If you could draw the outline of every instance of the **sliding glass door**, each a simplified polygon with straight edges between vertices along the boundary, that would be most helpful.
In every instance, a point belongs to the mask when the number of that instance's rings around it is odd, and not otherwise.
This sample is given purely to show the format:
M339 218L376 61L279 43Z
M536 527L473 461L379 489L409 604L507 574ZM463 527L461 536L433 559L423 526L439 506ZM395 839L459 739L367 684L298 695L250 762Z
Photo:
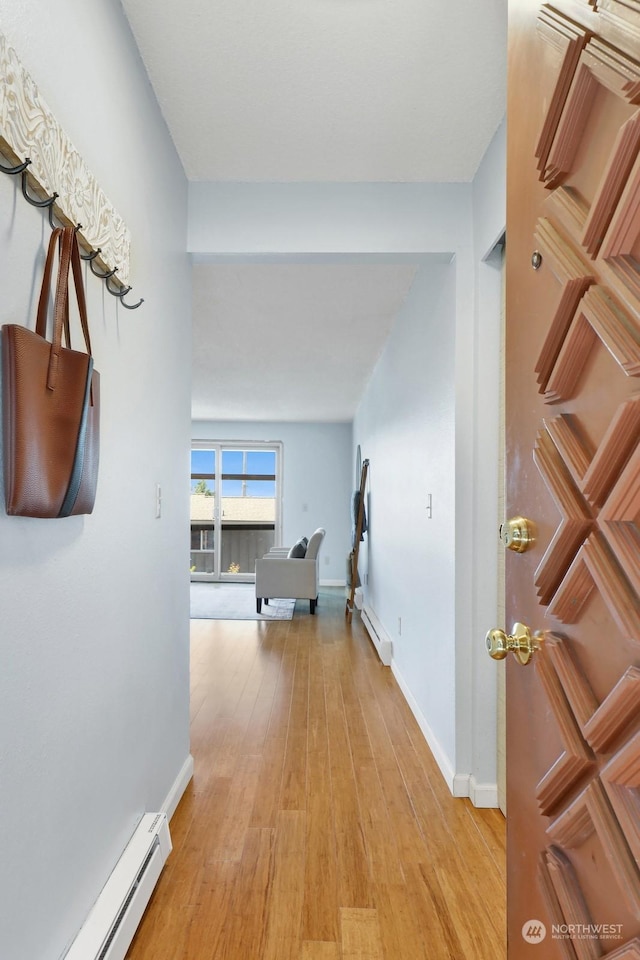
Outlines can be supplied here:
M214 443L201 441L193 444L191 456L191 575L193 580L250 580L254 578L255 560L263 555L275 544L280 542L281 494L280 472L281 444L256 444Z
M214 446L206 448L191 448L191 484L190 507L191 541L190 566L192 579L204 580L219 579L218 551L216 549L216 530L219 512L217 492L217 467L220 457L219 449Z

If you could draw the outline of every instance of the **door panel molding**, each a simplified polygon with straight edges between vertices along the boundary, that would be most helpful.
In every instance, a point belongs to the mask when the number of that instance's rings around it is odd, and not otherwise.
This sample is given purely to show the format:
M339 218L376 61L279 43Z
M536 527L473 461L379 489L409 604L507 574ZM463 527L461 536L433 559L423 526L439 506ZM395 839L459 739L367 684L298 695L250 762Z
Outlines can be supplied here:
M547 162L569 91L579 58L590 34L585 28L573 22L555 10L544 6L539 16L537 27L539 36L548 46L547 55L546 74L554 78L552 95L535 151L541 180L548 180L550 175L547 169Z
M637 63L604 43L598 37L591 37L581 53L550 151L544 176L546 186L554 186L564 181L575 169L583 139L588 130L592 112L599 103L599 96L605 91L631 106L640 101L640 69Z
M625 672L589 720L584 725L583 731L585 738L595 752L604 752L610 748L637 716L638 703L640 699L640 668L631 665Z
M555 926L561 928L569 924L583 929L591 924L591 917L570 860L559 848L551 847L544 851L540 859L538 878L547 902L549 911ZM558 943L565 958L572 960L597 960L601 955L597 943L590 941L575 941L567 939L558 939Z
M628 313L615 303L602 287L592 284L581 299L576 312L568 327L567 331L545 391L546 402L572 399L576 394L581 380L587 370L592 351L603 344L627 376L640 376L640 334Z
M640 862L640 773L640 731L620 748L601 772L601 778L629 846L636 860Z
M534 234L535 244L543 254L544 260L559 284L560 290L557 306L546 336L535 368L541 393L545 394L548 382L554 368L569 328L582 297L595 278L583 257L577 252L548 218L539 218Z
M618 480L625 464L629 459L637 443L637 439L640 434L640 395L629 399L620 405L605 434L583 478L583 492L591 504L602 508L613 487Z

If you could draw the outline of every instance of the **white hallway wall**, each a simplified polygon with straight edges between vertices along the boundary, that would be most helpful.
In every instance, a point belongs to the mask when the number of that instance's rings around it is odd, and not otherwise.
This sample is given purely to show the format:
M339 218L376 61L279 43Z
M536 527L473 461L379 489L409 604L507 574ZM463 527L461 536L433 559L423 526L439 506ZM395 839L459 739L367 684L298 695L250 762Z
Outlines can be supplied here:
M189 766L188 687L188 497L186 493L190 420L190 272L185 251L187 186L119 5L105 0L90 3L3 0L0 27L39 86L40 91L105 192L132 231L132 296L146 298L139 311L126 312L90 273L86 281L94 354L102 379L102 435L100 479L95 510L91 516L44 521L0 516L0 956L9 960L56 960L74 937L144 811L158 809ZM16 180L0 175L0 285L2 289L2 322L33 323L43 252L50 229L45 217L23 200ZM155 482L163 484L163 517L155 520Z
M471 187L474 284L473 312L461 315L456 303L455 282L460 263L422 267L363 398L354 423L354 441L371 460L368 494L371 530L364 548L361 570L368 575L364 604L375 626L393 645L393 668L454 794L471 797L475 804L496 806L496 666L486 654L483 636L497 621L498 497L498 437L501 277L491 253L505 230L505 125L498 129Z
M364 395L354 423L354 439L369 462L367 502L369 529L362 547L361 577L364 583L364 606L378 633L392 643L394 671L450 784L456 771L456 618L455 595L456 573L455 519L456 515L455 455L455 263L422 266Z
M495 678L484 660L483 636L495 616L495 577L477 565L492 562L477 545L489 522L478 516L478 483L492 498L497 458L497 388L483 386L485 339L499 336L493 329L499 318L499 289L480 283L481 263L504 227L504 129L500 127L473 184L227 184L193 183L189 185L189 252L198 259L215 261L414 262L422 265L405 309L414 310L413 335L427 352L422 378L431 362L441 391L420 383L420 364L413 357L410 382L420 410L438 401L442 428L437 437L417 422L411 402L404 406L406 418L401 427L405 448L420 446L419 457L423 470L432 464L431 445L437 438L444 468L425 477L424 485L406 475L405 465L377 455L372 470L386 470L387 515L404 500L401 538L391 523L380 543L376 574L382 628L397 643L397 617L402 615L404 647L396 647L396 672L432 746L451 790L480 804L495 804ZM431 530L441 529L448 545L421 555L412 524L425 515L426 494L433 493L434 519ZM425 614L422 584L438 582L439 631L435 656L421 640ZM418 562L414 591L399 573L408 565L407 556ZM374 415L368 421L367 434L384 450ZM388 348L396 351L396 363L409 363L402 340L393 347L393 337ZM363 408L355 422L354 443L362 442L362 424L368 415ZM372 411L379 403L373 380L368 393ZM433 316L418 317L426 301ZM378 506L372 521L378 524Z
M289 545L302 536L309 536L320 525L327 530L320 557L320 579L326 582L345 581L346 561L350 547L350 502L352 479L352 428L350 423L271 423L192 421L192 440L283 441L283 544Z

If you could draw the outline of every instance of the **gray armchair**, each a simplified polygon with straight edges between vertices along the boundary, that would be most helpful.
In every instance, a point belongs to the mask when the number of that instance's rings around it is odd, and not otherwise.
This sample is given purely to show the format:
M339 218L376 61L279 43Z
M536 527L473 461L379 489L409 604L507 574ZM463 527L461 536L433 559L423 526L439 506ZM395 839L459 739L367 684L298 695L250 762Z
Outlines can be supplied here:
M263 601L268 604L270 598L308 599L310 604L310 613L315 614L318 594L319 576L319 551L326 532L323 528L318 528L309 540L304 557L282 555L284 548L278 548L266 556L255 561L256 602L257 612L260 613ZM287 553L292 554L293 547Z

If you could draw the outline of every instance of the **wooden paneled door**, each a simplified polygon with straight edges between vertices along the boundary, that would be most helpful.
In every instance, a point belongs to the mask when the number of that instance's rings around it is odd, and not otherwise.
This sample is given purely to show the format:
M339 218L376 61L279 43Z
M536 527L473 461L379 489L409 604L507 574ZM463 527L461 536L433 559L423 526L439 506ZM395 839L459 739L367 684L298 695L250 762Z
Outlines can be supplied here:
M527 666L507 655L508 882L509 960L596 958L640 960L640 152L640 0L559 0L549 5L533 0L511 0L509 32L506 413L507 515L531 520L529 543L522 522L503 534L512 540L506 567L507 637L493 636L494 654L514 644L516 621L543 635ZM523 630L520 649L528 647Z

